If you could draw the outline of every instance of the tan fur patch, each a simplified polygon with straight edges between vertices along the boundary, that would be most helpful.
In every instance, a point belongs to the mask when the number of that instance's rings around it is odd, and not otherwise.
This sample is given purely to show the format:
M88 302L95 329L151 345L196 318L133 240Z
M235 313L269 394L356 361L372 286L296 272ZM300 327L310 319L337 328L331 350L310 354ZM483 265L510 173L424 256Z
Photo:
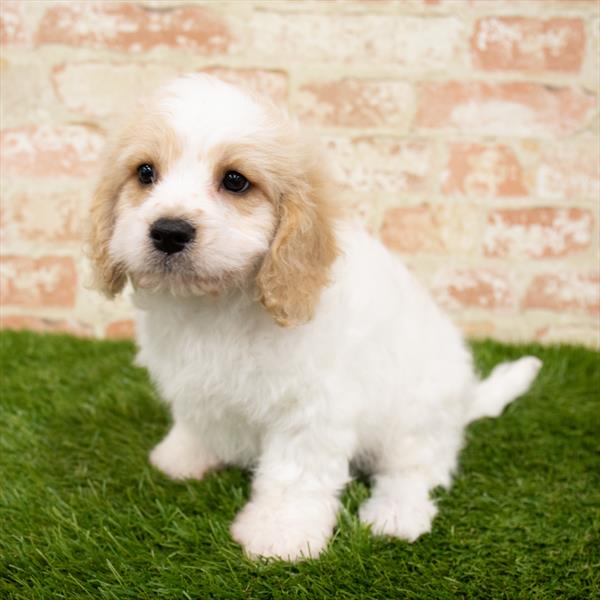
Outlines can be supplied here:
M149 163L154 165L160 178L161 172L165 172L181 153L180 144L175 134L162 117L152 110L141 107L130 122L108 146L103 163L100 179L95 191L91 209L91 220L88 237L90 257L94 271L95 286L107 296L112 297L120 292L126 283L126 275L122 266L114 263L109 254L109 243L112 236L116 219L115 211L120 197L126 192L126 201L134 205L141 203L149 192L149 188L140 184L137 179L137 168L140 164Z
M322 290L328 284L330 268L339 253L333 229L333 224L338 212L332 200L332 193L328 190L327 179L322 170L322 164L314 154L310 155L308 145L302 155L295 157L300 161L295 172L282 170L279 174L279 181L283 188L278 203L279 224L270 248L258 273L256 281L262 303L279 325L290 327L306 322L312 318Z

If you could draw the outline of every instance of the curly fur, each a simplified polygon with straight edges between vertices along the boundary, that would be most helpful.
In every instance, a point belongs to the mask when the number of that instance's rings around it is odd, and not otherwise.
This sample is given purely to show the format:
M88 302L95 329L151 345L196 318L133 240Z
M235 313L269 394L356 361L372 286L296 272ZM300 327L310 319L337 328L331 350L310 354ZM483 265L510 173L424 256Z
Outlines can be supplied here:
M428 494L434 486L449 486L467 423L474 419L500 414L505 405L528 389L542 363L533 356L499 366L483 383L475 375L471 356L458 331L396 257L337 210L321 160L286 115L262 104L256 97L209 77L195 76L177 80L158 92L113 149L92 208L92 256L100 289L111 295L120 290L127 276L133 283L138 316L139 362L147 367L174 420L170 433L150 454L151 463L174 479L201 478L208 470L231 464L254 469L252 497L233 522L231 533L250 556L274 556L292 559L317 556L326 546L335 524L340 491L349 480L351 463L372 475L372 495L360 509L360 519L374 531L412 541L429 530L437 509ZM162 217L184 218L196 227L197 237L184 251L166 258L149 241L149 226ZM228 194L219 183L225 169L235 167L254 184L246 196ZM155 185L142 189L136 180L135 165L150 160L161 173ZM163 158L156 131L176 149ZM137 123L145 113L154 115L142 128Z

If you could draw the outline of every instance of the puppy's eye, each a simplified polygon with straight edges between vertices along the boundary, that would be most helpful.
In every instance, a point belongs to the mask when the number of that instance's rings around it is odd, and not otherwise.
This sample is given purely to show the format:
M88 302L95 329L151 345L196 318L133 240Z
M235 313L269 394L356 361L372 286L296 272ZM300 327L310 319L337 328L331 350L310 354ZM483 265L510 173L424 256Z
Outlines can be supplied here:
M153 165L146 163L139 165L137 171L138 178L139 182L143 185L149 185L153 184L156 180L156 173Z
M222 184L225 189L229 191L234 193L239 194L246 192L250 187L250 183L243 175L236 171L227 171L223 178Z

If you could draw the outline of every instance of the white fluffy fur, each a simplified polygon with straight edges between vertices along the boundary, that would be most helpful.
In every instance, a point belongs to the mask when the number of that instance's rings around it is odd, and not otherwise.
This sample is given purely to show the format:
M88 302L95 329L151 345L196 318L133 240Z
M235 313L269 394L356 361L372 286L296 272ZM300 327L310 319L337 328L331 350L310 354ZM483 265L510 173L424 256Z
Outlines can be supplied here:
M237 286L224 293L176 297L168 290L138 289L133 296L139 312L137 327L141 362L145 365L170 409L174 423L169 435L151 452L151 462L172 478L201 478L207 470L222 465L239 465L254 469L252 497L232 524L232 534L250 556L274 556L292 559L318 555L326 546L334 528L341 490L349 480L351 462L372 475L372 497L360 508L360 517L377 534L387 534L411 541L429 531L437 509L428 494L434 486L449 486L467 423L480 417L498 415L507 403L527 390L542 363L532 356L497 367L491 377L481 383L474 373L472 358L460 334L401 263L358 225L338 220L334 230L341 254L332 267L331 282L322 292L313 320L296 328L281 328L255 299L251 287ZM245 103L233 88L212 84L217 91L207 95L206 80L189 79L172 86L167 114L184 145L183 156L152 197L138 208L121 210L110 246L112 255L132 268L145 262L147 223L179 203L192 204L201 198L215 238L214 255L228 264L267 251L273 214L247 215L233 226L245 229L246 235L230 232L225 207L209 195L201 159L202 146L238 136L263 126L261 113L253 102ZM194 107L201 97L210 114L199 122Z

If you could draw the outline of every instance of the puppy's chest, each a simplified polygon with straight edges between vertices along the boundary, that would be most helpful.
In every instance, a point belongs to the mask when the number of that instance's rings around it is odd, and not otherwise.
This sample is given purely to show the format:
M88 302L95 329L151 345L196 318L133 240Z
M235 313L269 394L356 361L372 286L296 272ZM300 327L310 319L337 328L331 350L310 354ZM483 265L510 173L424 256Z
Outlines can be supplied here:
M176 408L188 411L210 412L216 417L232 410L251 413L258 417L258 404L262 410L276 401L279 375L275 365L275 354L272 345L248 328L239 323L237 327L229 323L211 322L207 319L187 320L185 324L172 322L147 313L140 324L140 342L143 358L164 399Z

